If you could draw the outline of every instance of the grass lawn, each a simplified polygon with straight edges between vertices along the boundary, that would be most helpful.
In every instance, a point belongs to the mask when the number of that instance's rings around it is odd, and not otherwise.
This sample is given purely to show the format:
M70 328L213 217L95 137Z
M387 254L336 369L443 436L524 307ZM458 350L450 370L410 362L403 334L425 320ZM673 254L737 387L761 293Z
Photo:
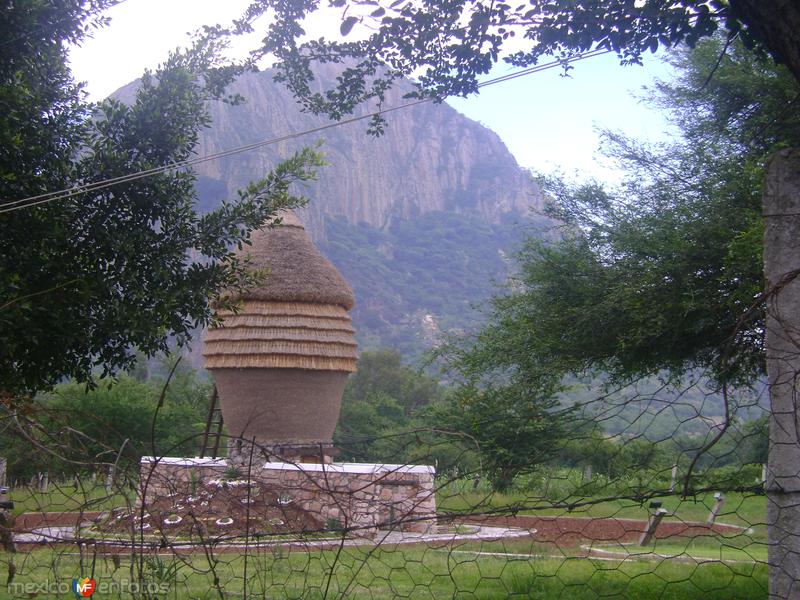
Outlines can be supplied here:
M766 562L768 545L765 541L758 541L747 535L726 538L700 537L678 541L667 539L657 540L647 546L620 544L606 546L594 543L594 548L602 548L615 553L623 553L632 556L640 556L647 553L652 553L667 557L682 557L706 560Z
M743 534L721 537L704 536L692 538L676 538L658 539L644 547L634 543L604 542L589 542L576 546L565 546L540 542L533 538L512 538L494 541L460 541L449 545L448 551L457 554L473 553L549 557L566 557L584 556L586 547L609 553L608 556L642 558L652 559L654 554L670 557L693 558L700 560L767 562L767 544L765 540L742 533ZM602 552L596 555L603 558Z
M741 547L737 545L721 544L717 547L711 547L691 542L687 544L657 544L653 551L664 556L687 556L698 559L705 560L738 561L754 561L766 563L768 546L762 543L753 543Z
M484 493L446 487L437 494L437 508L440 513L478 512L506 507L521 507L518 514L528 515L634 519L647 520L649 514L647 502L643 505L629 500L614 500L594 503L569 511L564 508L553 508L553 502L532 493L528 495L520 492L505 494L490 492ZM717 518L717 522L749 528L765 524L766 502L765 496L730 493L725 495L725 503ZM669 513L668 519L690 522L705 522L715 503L713 493L707 493L685 499L677 495L658 499ZM570 497L558 503L585 503L593 499L584 497Z
M612 562L573 558L524 560L417 547L413 548L344 548L341 553L311 549L291 552L282 549L250 551L247 561L247 593L257 598L468 598L473 600L511 598L588 600L600 597L645 600L718 600L767 598L766 566L753 564L683 564L646 560ZM242 598L245 585L245 558L239 554L216 554L208 558L200 554L144 558L146 581L152 586L163 585L161 599L224 598ZM110 557L83 555L83 569L78 554L45 550L11 556L0 554L0 566L12 558L16 567L15 588L9 588L9 597L29 597L31 586L49 582L67 584L80 575L93 577L99 586L108 586L102 598L130 598L131 556L123 556L117 566ZM73 595L38 589L36 598L67 598Z
M763 532L764 497L729 494L718 521L753 528L752 532L720 537L658 540L648 547L594 543L594 547L629 555L634 560L597 560L576 557L581 548L557 548L530 538L488 542L461 542L441 547L345 548L340 552L312 548L290 551L285 548L249 550L247 559L240 553L163 554L143 557L145 582L160 587L159 599L242 598L244 593L257 598L456 598L473 600L511 598L588 600L598 598L648 600L722 600L767 598L766 549ZM107 556L93 556L87 548L82 558L74 546L11 555L0 553L0 583L6 579L10 561L16 568L14 583L23 587L0 589L0 598L74 598L69 586L74 576L93 576L99 585L98 598L131 598L131 581L137 581L129 553L116 562ZM630 501L612 501L569 512L521 495L484 494L463 488L438 497L440 512L496 508L523 502L529 509L540 505L544 510L524 510L523 514L647 519L648 509ZM15 512L102 510L126 504L125 495L108 495L101 485L77 491L70 485L52 485L48 494L14 489ZM675 515L667 518L704 522L715 500L710 494L693 499L665 498L662 506ZM699 563L660 559L652 554L698 558ZM729 562L703 563L704 559Z
M16 515L26 512L60 512L99 511L108 510L114 507L127 505L128 499L125 495L106 491L103 485L85 485L77 488L71 483L51 483L47 492L42 492L29 488L13 488L8 496L15 504L12 514Z

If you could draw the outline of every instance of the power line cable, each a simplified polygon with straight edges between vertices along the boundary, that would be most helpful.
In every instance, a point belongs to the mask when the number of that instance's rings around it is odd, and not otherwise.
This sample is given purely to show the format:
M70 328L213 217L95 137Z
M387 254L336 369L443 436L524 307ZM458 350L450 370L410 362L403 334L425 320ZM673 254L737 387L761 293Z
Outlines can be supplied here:
M415 101L338 121L299 132L291 133L283 136L236 147L207 155L104 180L54 191L0 204L0 214L15 211L104 189L117 185L214 160L282 142L371 118L432 101L429 97ZM479 89L557 67L562 67L570 63L613 52L607 49L598 49L566 59L553 61L494 78L478 84Z
M0 205L0 213L9 212L102 189L170 171L221 158L289 140L369 118L430 101L427 99L421 99L416 101L360 116L327 124L319 127L275 138L237 147L212 154L171 164L88 184L60 190L6 203Z

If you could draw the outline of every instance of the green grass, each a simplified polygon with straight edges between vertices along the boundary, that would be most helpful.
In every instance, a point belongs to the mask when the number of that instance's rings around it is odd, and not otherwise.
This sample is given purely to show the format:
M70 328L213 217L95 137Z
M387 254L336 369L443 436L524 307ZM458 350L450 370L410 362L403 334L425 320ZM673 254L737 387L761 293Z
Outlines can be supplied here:
M655 558L653 554L670 557L693 558L700 560L767 562L767 543L756 536L740 534L723 537L707 536L691 538L675 538L659 539L644 548L635 543L590 542L591 548L611 553L606 556L624 557ZM590 544L588 540L583 544L574 546L563 546L539 542L534 538L512 538L494 541L463 541L451 544L450 551L456 554L471 553L522 555L549 558L584 556L585 552L583 548ZM596 553L599 558L606 554Z
M440 513L480 512L508 507L521 507L517 514L543 516L559 516L632 519L647 520L649 515L648 502L641 504L628 500L616 500L592 502L593 498L573 496L558 500L559 504L583 504L572 511L562 507L553 508L554 502L534 492L529 493L517 492L505 494L486 491L477 493L466 486L450 486L442 489L437 496L437 508ZM717 522L748 528L765 524L766 501L764 496L727 493L722 510L717 518ZM666 520L681 520L687 522L705 522L715 502L713 494L707 493L684 499L677 495L658 499L669 513Z
M660 539L649 545L644 547L636 545L617 545L604 547L616 553L626 553L632 556L640 555L644 553L652 553L669 557L682 557L711 560L734 561L751 561L766 562L768 546L766 542L756 540L746 535L740 535L722 538L706 536L683 540L667 539ZM596 548L603 547L595 544Z
M9 497L15 504L12 514L17 515L26 512L40 513L49 512L105 511L118 506L126 506L129 500L125 495L107 492L103 485L85 485L76 489L72 483L51 483L47 492L42 492L29 488L15 488L10 491Z
M759 599L767 597L766 569L763 565L721 564L672 564L667 561L637 561L616 563L574 558L560 560L546 559L518 560L502 557L447 552L444 548L345 548L340 555L331 550L268 550L252 551L247 562L247 592L254 597L285 598L323 598L327 589L329 598L436 598L491 599L512 598L588 600L599 597L644 600L692 600L702 596L703 600ZM153 585L164 584L170 592L158 596L163 599L218 598L240 598L244 591L244 558L238 554L216 554L210 562L202 553L179 558L172 556L150 557L145 562L146 581ZM108 557L84 555L82 571L79 556L50 549L12 556L0 554L0 564L13 557L17 572L14 583L68 582L78 575L93 576L99 585L115 585L114 593L103 593L102 598L130 597L130 556L123 556L118 568ZM60 596L45 591L36 598L56 598Z
M768 598L766 565L714 564L678 564L665 561L657 562L647 562L639 561L618 563L593 561L584 559L570 559L563 561L545 561L537 563L535 573L516 580L510 590L510 597L537 599L592 600L599 598L642 600L684 600L701 598L705 600L756 600Z

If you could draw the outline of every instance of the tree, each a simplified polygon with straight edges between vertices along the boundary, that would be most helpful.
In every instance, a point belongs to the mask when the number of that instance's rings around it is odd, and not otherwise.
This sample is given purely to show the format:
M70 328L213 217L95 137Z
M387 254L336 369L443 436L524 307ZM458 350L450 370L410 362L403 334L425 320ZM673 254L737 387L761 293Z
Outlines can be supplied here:
M440 401L444 392L436 381L404 364L399 352L384 349L363 352L359 358L357 372L350 377L343 395L341 414L334 437L335 444L342 449L342 459L358 461L410 462L409 432L424 425L419 418L425 408Z
M520 256L522 292L497 299L495 324L509 336L522 324L533 333L523 350L551 358L561 372L577 372L592 367L628 379L664 370L679 374L689 368L704 367L720 381L746 384L764 375L764 305L752 306L763 289L761 195L765 160L776 149L800 143L800 117L783 109L800 91L800 86L783 70L777 70L736 43L728 48L726 58L716 65L723 41L707 40L691 53L682 53L673 61L683 74L674 85L661 84L659 104L671 111L674 123L682 129L682 139L662 148L645 148L612 132L605 132L606 151L624 166L628 177L620 190L611 193L596 184L569 185L551 180L550 190L555 200L549 212L566 225L557 244L530 238ZM707 86L700 86L714 68L717 73Z
M530 239L520 256L520 276L515 293L495 299L492 320L466 355L476 357L495 356L486 349L505 349L491 362L478 362L479 368L550 371L564 375L600 370L623 382L665 371L674 377L700 366L715 378L724 396L732 405L729 384L748 384L764 377L768 352L777 346L764 343L770 315L762 270L763 227L761 200L766 161L775 150L800 144L799 114L786 108L800 96L800 86L792 76L734 42L720 60L723 39L703 41L693 52L681 52L675 62L683 74L675 84L661 84L659 104L670 110L683 138L663 148L644 148L618 135L606 134L610 153L622 162L630 176L614 193L594 184L569 186L557 181L551 187L555 201L552 214L566 224L561 238L555 242ZM775 512L789 513L785 492L775 493L768 483L771 532L771 589L774 597L790 598L799 574L784 565L796 543ZM789 491L787 472L796 474L797 461L772 459L770 468L784 476L783 485ZM734 408L726 406L728 422L701 452L706 452L726 432ZM786 353L799 351L794 345Z
M800 3L781 0L588 0L584 2L535 0L517 5L500 2L395 2L383 4L375 0L332 0L330 5L343 8L341 32L346 37L358 23L365 25L366 36L351 42L297 41L305 34L300 21L319 5L317 0L287 3L274 0L256 1L239 24L239 31L252 30L252 20L272 6L277 16L266 37L265 51L274 51L280 59L281 77L309 109L339 118L365 99L376 98L380 106L387 88L400 76L419 72L420 93L440 99L451 94L465 95L477 91L477 77L487 72L518 32L524 39L520 49L504 59L518 66L534 64L544 55L554 55L566 61L578 53L597 48L615 51L624 62L637 62L645 51L685 44L691 46L722 28L728 43L738 37L748 46L768 53L776 62L785 64L795 81L800 81ZM758 301L767 303L765 326L773 347L767 344L772 409L770 461L782 474L767 479L770 513L770 594L783 599L796 595L800 579L800 567L793 558L800 550L800 536L795 534L800 518L800 478L793 467L800 459L799 416L792 399L798 366L787 355L800 349L785 346L800 322L774 317L782 302L794 302L798 266L785 259L795 260L794 242L800 227L790 216L799 209L790 199L798 191L797 169L800 154L786 151L775 157L763 201L769 218L764 255L767 288ZM356 61L343 67L337 88L324 93L312 92L310 64L315 60L327 62ZM696 351L700 361L715 360L704 355L708 347L698 335ZM726 349L714 367L724 376L729 368ZM671 347L684 353L693 349L689 344L673 342ZM381 132L380 117L373 122L373 130ZM745 311L743 318L749 319L759 308ZM799 96L791 101L789 110L795 111ZM743 364L733 355L733 365ZM739 336L742 330L738 327L732 335Z
M475 446L481 458L481 470L486 474L494 489L505 492L518 475L532 472L556 456L563 444L573 411L561 408L551 386L520 370L515 372L511 382L467 380L447 403L433 413L431 421L439 427L466 434Z
M623 63L639 63L644 52L686 44L692 48L699 40L723 28L729 40L739 36L748 47L765 48L776 61L786 64L795 78L800 80L800 8L797 3L778 0L652 0L637 2L618 0L535 0L525 3L454 1L448 3L364 0L330 0L330 6L342 9L341 34L357 39L344 42L321 39L304 41L303 19L321 6L318 0L291 2L256 0L238 23L237 32L251 32L256 18L271 10L275 14L260 54L274 53L281 78L309 110L339 118L367 99L383 100L386 90L400 77L415 75L419 83L419 95L442 99L451 95L465 96L477 92L479 76L486 74L505 52L504 60L520 68L535 64L544 56L555 56L567 61L577 54L598 48L616 52ZM336 88L320 93L308 84L313 80L311 65L315 62L346 62ZM508 47L521 48L509 54Z
M238 70L219 66L220 43L201 35L188 51L175 52L154 73L146 73L131 107L113 100L90 105L69 72L66 45L79 42L104 21L102 12L112 1L51 0L47 2L12 3L2 9L3 52L0 61L0 311L0 392L5 400L48 388L66 376L90 382L96 369L108 374L131 366L137 347L148 356L168 349L171 339L185 344L194 329L210 322L210 300L221 300L219 290L247 285L252 276L232 257L230 247L247 242L248 232L273 217L278 207L295 205L301 200L288 192L290 184L310 178L321 160L315 152L303 151L242 192L238 200L200 217L194 210L194 175L189 167L171 167L191 157L199 129L208 125L207 102L225 100L224 87ZM105 186L104 181L153 169L153 174ZM27 201L57 190L73 190L69 193Z
M179 375L180 383L173 378L166 389L163 405L158 405L165 382L157 378L143 383L123 374L116 381L100 380L96 389L87 391L84 385L73 383L59 384L49 392L38 396L16 415L14 426L7 429L0 443L0 452L9 460L9 473L15 479L27 479L39 472L48 472L52 475L82 475L114 464L119 471L138 475L141 457L156 452L156 456L193 456L197 454L205 424L211 392L209 385L200 383L193 372L187 371Z
M362 401L374 394L386 394L394 397L405 416L410 416L415 410L440 400L442 396L442 389L437 381L402 363L403 359L398 351L387 349L380 349L362 353L359 358L357 372L349 378L343 401Z

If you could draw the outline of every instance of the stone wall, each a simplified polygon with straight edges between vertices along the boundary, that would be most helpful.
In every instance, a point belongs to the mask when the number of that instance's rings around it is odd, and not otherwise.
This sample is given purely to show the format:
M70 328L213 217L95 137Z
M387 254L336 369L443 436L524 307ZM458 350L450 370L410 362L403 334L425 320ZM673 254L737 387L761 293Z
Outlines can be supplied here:
M329 464L268 462L249 474L232 469L224 459L184 459L143 457L141 464L141 497L149 504L162 497L178 493L191 493L201 485L213 481L246 482L276 496L279 504L290 504L310 513L328 528L341 527L351 530L356 535L372 535L379 529L393 528L408 531L427 532L435 525L436 508L434 490L434 467L421 465L408 465L339 463Z

